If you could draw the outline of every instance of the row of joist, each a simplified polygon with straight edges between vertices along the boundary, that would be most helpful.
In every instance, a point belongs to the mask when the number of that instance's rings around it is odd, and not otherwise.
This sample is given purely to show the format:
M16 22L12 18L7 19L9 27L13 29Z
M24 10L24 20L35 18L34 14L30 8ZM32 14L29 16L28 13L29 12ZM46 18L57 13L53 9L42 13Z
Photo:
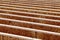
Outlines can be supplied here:
M34 1L30 0L31 1L27 0L23 0L19 1L21 0L15 1L17 0L13 1L15 0L10 1L12 0L8 1L1 1L0 4L0 32L11 34L22 36L33 38L36 38L36 40L38 39L41 40L39 39L46 40L60 40L60 6L59 2L53 2L45 1L47 2L43 1L36 1L32 0ZM27 40L26 38L25 40ZM28 40L30 40L29 38ZM33 40L32 38L31 40Z

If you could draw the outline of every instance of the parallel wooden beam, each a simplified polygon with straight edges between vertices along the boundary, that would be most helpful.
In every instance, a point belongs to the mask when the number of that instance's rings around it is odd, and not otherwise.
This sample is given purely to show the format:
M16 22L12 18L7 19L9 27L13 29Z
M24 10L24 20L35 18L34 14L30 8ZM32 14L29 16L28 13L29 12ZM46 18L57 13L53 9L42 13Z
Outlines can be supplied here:
M60 38L60 0L59 2L55 0L51 1L53 0L10 0L6 1L8 0L4 1L6 0L2 0L0 1L0 36L1 34L0 39L1 40L3 40L1 36L2 36L3 36L3 38L6 40L10 40L10 37L11 36L7 36L7 35L11 35L12 36L12 33L14 37L15 35L19 35L15 37L19 37L17 39L15 39L13 36L12 38L11 40L13 40L13 39L16 40L24 40L22 39L27 40L33 40L34 39L35 40L39 39L40 40L40 39L45 40L59 40ZM21 38L21 36L25 36L21 39L19 39L20 36ZM24 39L24 37L29 37L26 39ZM1 33L1 32L5 32L3 33ZM4 36L2 35L6 35L5 36ZM31 38L31 39L27 39L30 38Z

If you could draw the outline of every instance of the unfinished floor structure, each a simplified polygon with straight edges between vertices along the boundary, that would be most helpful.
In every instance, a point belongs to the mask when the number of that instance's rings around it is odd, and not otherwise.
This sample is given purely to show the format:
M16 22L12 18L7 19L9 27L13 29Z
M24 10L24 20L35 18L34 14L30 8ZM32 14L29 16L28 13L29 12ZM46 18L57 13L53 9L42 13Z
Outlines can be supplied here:
M0 0L0 40L60 40L60 1L58 0Z

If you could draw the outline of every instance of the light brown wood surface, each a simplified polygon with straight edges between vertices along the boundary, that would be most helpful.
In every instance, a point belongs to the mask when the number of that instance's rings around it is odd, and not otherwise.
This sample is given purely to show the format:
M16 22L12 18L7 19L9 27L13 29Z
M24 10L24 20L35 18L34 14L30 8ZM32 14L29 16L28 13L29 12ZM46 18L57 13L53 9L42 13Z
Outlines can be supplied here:
M60 1L56 0L11 0L5 1L7 0L1 0L0 3L0 32L2 32L16 35L20 35L28 37L40 39L45 40L60 40ZM21 40L23 39L19 39L11 38L7 36L0 36L0 39L3 40L14 40L12 39L17 40Z

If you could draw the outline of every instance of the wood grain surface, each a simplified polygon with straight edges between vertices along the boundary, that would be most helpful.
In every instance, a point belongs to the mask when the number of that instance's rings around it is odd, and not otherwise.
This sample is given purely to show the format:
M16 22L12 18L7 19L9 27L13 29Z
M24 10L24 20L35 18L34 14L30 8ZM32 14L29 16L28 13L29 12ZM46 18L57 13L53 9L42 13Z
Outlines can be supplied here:
M0 32L2 32L16 35L28 37L40 39L45 40L60 40L60 1L58 0L1 0L0 3ZM14 37L10 38L9 36L2 36L1 34L0 39L3 40L22 40L24 39L12 38ZM25 38L24 40L26 40Z
M0 32L0 40L38 40L38 39L35 39L35 38L30 38L31 37L19 36L20 35L8 34L8 33L3 33L3 32ZM40 39L39 40L40 40Z

